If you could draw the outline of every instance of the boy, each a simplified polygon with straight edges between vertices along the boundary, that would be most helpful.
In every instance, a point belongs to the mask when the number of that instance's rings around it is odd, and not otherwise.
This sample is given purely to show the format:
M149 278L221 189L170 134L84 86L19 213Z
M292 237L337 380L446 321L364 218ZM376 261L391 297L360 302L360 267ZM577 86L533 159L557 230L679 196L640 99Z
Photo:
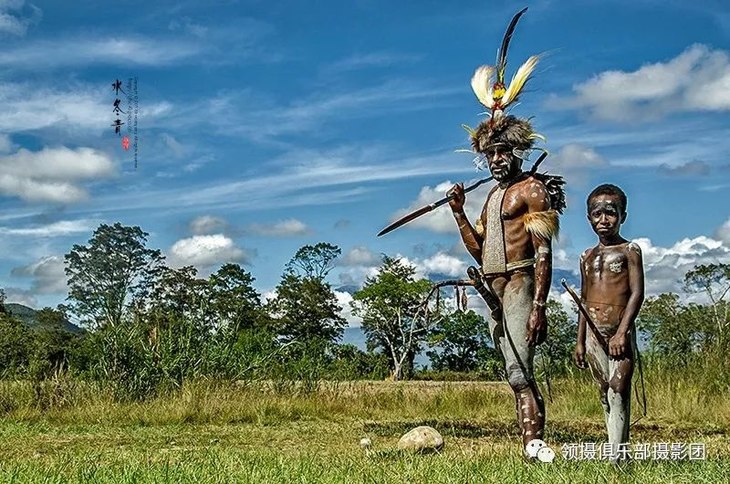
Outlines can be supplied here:
M583 305L590 317L590 322L579 312L577 344L575 350L575 363L580 368L585 368L587 362L599 387L607 429L609 446L614 453L621 447L626 449L629 438L631 383L634 367L634 354L636 339L634 323L644 299L644 276L641 250L638 245L623 238L619 232L621 224L626 220L627 199L625 193L616 185L604 184L594 189L587 199L588 219L599 240L598 245L585 251L581 256L581 297Z

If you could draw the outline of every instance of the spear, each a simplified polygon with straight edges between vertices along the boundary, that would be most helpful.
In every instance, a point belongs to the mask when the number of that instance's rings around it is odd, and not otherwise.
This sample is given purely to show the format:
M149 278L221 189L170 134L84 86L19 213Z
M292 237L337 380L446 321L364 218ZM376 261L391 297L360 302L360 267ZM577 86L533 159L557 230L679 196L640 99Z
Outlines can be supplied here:
M455 198L455 194L452 194L435 202L420 208L415 211L410 213L387 226L377 234L378 237L384 235L417 218L447 203ZM469 186L464 189L465 194L477 188L483 184L493 180L493 176L488 177L480 180ZM531 169L530 173L535 173L540 163L544 160L548 153L545 150L538 158Z

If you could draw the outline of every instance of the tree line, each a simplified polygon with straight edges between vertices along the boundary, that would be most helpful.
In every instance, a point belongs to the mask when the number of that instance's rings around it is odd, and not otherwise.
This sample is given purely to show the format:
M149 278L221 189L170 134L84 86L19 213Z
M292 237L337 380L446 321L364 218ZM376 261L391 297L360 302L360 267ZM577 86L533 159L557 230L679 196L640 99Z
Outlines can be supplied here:
M227 263L204 279L194 267L169 268L160 250L147 247L147 234L140 227L100 224L86 245L74 245L64 258L69 291L66 304L37 311L35 330L5 311L0 312L0 377L37 381L60 376L109 384L120 398L142 398L179 387L194 378L294 380L313 383L321 379L446 378L499 379L502 371L498 353L494 350L485 318L466 307L465 287L442 288L427 279L417 279L415 268L396 258L384 256L379 269L353 295L352 312L361 318L367 344L366 352L353 345L340 343L347 321L341 316L335 292L327 278L341 253L340 247L323 242L301 247L286 264L273 297L265 301L254 287L255 277L238 264ZM698 266L685 276L685 292L703 294L706 303L683 303L677 294L662 294L646 301L637 323L651 360L672 368L701 363L708 353L727 360L728 305L726 298L730 283L730 265ZM572 372L571 358L575 337L575 319L557 301L548 301L549 333L547 342L539 348L538 368L557 376ZM415 357L424 350L431 369L416 372ZM84 329L74 334L63 327L72 320ZM718 386L730 384L725 376L716 380Z

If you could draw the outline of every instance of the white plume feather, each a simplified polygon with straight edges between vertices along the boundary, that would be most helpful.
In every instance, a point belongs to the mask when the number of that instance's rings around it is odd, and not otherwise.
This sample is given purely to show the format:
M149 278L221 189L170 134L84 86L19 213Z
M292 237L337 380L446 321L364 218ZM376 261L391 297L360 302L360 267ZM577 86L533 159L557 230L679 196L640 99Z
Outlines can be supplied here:
M524 86L529 79L539 60L539 55L533 55L524 63L520 67L513 77L512 80L506 90L502 100L502 105L505 107L515 101L518 97Z
M495 72L495 68L492 66L485 65L477 68L471 80L471 85L474 92L480 103L486 107L491 109L494 102L492 96L492 78Z

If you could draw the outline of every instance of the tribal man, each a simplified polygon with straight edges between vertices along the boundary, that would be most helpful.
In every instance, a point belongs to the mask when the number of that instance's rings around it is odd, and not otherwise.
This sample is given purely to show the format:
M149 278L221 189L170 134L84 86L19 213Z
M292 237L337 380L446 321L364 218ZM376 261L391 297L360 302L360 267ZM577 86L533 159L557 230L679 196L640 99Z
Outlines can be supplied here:
M455 185L450 192L455 196L450 205L466 248L481 267L481 274L486 288L497 297L499 307L490 318L490 327L494 343L504 357L507 378L515 395L517 415L524 445L534 439L542 439L545 421L545 410L543 400L535 381L533 371L534 347L545 340L547 328L546 301L551 283L552 259L551 240L558 232L558 210L562 195L556 193L557 205L553 200L545 176L523 172L521 168L522 160L514 152L530 148L532 143L525 136L532 132L528 122L507 115L496 123L485 123L476 131L475 148L486 156L490 170L498 184L490 193L479 218L473 227L463 211L465 197L462 184Z
M491 111L490 116L475 129L468 128L473 152L486 163L493 177L498 183L489 194L480 216L473 226L464 213L465 194L463 184L457 184L448 192L455 197L449 202L464 244L482 270L469 272L478 289L491 308L490 328L495 346L504 357L507 378L515 396L517 417L524 445L543 436L545 421L545 409L543 400L534 378L533 361L535 346L543 342L547 334L546 301L551 284L552 266L551 239L557 235L559 224L558 214L565 206L562 177L538 174L535 167L529 172L522 171L522 162L530 152L536 139L541 139L528 120L505 114L507 107L515 102L537 63L539 56L531 56L518 70L509 85L505 85L506 55L508 44L516 24L524 9L511 20L499 52L496 66L483 66L477 69L471 81L472 87L479 101Z

